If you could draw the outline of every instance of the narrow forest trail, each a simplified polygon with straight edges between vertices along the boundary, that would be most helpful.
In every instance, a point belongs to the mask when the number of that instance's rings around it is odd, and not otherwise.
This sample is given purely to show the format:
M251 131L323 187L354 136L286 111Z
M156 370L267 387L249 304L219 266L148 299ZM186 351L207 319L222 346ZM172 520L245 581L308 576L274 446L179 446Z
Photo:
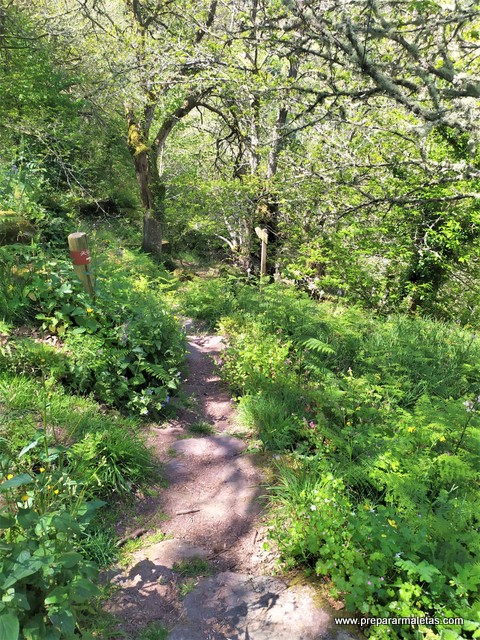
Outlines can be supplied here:
M229 394L215 371L215 361L220 358L223 345L220 336L190 335L188 341L188 375L184 388L190 408L180 410L177 418L165 427L151 427L151 443L164 467L168 486L142 506L154 523L156 512L165 520L157 526L168 538L135 551L129 568L112 572L110 577L117 590L104 607L120 619L122 630L132 638L138 638L142 629L151 622L169 628L168 640L315 640L319 639L346 640L353 638L345 629L334 625L333 612L321 607L313 589L305 584L289 585L287 580L273 576L274 554L263 549L266 536L262 457L245 452L246 446L235 423L234 408ZM182 562L186 572L200 560L200 567L210 567L203 577L190 580L180 573L177 563ZM188 437L200 422L213 426L212 435Z

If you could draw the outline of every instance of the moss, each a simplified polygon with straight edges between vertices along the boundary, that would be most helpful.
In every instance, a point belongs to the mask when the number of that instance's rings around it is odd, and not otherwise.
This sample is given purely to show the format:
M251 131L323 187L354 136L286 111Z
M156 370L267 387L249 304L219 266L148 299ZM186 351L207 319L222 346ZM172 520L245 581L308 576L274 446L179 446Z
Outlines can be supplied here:
M128 144L134 156L138 156L143 153L147 153L149 151L149 147L143 142L142 136L135 124L129 125L128 136Z

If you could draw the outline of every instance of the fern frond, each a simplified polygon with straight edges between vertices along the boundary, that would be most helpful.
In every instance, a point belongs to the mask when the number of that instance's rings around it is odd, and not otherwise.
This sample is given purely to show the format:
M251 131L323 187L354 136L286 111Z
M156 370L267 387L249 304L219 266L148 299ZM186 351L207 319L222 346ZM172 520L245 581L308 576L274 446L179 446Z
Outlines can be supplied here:
M334 355L335 351L327 344L316 338L310 338L305 340L300 343L303 347L312 351L326 355Z
M156 379L164 383L170 382L171 377L165 369L159 364L155 364L145 363L144 370Z

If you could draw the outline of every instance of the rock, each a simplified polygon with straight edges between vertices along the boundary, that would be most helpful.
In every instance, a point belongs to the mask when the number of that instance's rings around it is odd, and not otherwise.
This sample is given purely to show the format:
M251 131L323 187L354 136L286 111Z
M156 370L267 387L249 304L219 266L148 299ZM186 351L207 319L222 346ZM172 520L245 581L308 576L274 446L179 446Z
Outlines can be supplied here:
M303 584L289 588L283 580L264 576L252 576L230 572L223 572L214 577L202 579L195 590L186 596L184 603L184 615L181 623L174 628L168 636L168 640L205 640L212 637L234 640L336 640L340 637L344 640L352 640L353 636L335 627L330 612L320 607L314 598L311 589ZM222 633L212 634L212 630L222 629Z
M187 542L180 540L166 540L136 551L133 555L135 562L140 562L144 560L149 560L155 565L165 567L171 569L174 564L182 560L196 558L205 558L209 555L207 551L201 547L192 545Z

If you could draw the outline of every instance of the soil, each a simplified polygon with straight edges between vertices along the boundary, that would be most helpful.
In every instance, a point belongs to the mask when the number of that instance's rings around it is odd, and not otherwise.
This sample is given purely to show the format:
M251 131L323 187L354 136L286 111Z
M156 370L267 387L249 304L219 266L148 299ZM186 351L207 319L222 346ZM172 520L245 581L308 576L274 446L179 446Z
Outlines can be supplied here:
M134 551L129 568L115 568L104 577L116 587L104 608L119 620L121 632L134 639L140 638L142 629L151 624L169 628L168 640L313 640L324 639L347 640L358 636L357 630L333 625L333 616L340 614L319 598L317 590L306 582L278 576L277 553L267 541L265 482L266 459L261 454L249 453L236 417L234 403L216 371L216 364L221 358L223 344L220 336L193 334L188 339L188 377L184 385L189 407L180 409L175 419L165 426L151 425L150 442L163 469L167 485L150 497L139 497L135 515L119 521L119 532L134 530L140 521L144 526L138 533L163 531L166 539ZM203 575L187 578L175 563L182 562L187 573L189 566L199 566ZM201 423L211 424L213 435L192 436L192 430Z

